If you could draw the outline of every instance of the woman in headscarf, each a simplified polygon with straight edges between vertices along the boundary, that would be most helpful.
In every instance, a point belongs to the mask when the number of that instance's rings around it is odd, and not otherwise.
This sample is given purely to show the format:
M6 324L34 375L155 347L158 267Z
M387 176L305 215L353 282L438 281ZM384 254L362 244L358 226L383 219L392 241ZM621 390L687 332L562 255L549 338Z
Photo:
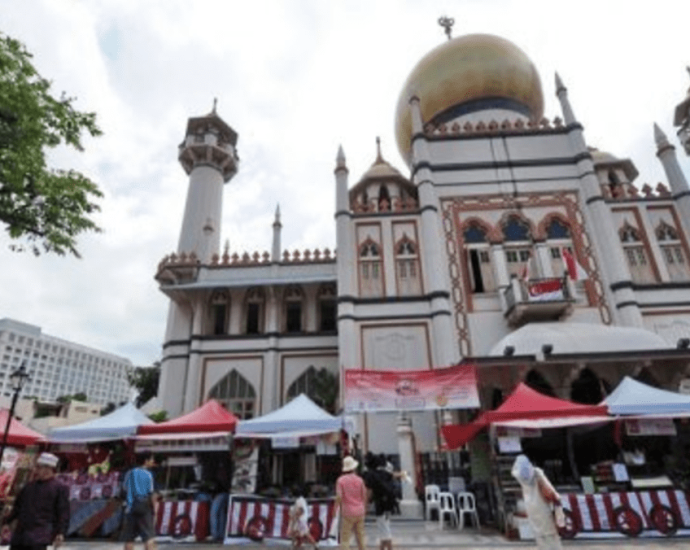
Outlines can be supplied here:
M534 467L525 455L518 455L511 471L512 475L521 485L526 511L536 539L537 547L541 550L561 550L562 546L554 517L554 507L561 507L560 497L541 469Z

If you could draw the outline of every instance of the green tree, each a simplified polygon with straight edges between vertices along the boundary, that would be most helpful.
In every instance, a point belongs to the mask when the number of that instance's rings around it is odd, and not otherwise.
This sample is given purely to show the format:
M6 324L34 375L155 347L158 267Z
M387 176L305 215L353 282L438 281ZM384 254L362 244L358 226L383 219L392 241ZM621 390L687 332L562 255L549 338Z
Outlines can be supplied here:
M136 407L140 407L153 397L157 396L158 386L160 374L160 363L156 361L152 367L136 367L127 374L129 384L139 392L135 402Z
M78 171L49 168L46 159L46 150L63 145L82 151L82 136L86 133L96 137L102 133L96 122L96 114L77 111L73 105L74 99L63 95L56 99L50 92L51 83L40 75L31 62L32 56L20 42L0 32L0 219L14 243L9 246L12 251L23 251L29 248L36 256L46 251L62 255L69 253L80 258L76 245L76 238L80 233L101 230L89 217L100 209L94 200L103 196L96 184Z

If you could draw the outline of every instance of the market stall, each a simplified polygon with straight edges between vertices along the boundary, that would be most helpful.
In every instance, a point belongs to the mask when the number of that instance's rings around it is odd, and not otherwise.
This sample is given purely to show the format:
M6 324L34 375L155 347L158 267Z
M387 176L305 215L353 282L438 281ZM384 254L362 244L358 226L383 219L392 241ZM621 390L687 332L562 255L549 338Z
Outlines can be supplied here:
M16 493L13 489L22 485L29 474L32 467L34 453L24 453L25 448L45 443L45 439L43 435L25 426L15 418L11 418L7 434L6 445L0 467L0 500L4 500ZM9 411L5 409L0 409L0 426L3 431L7 425Z
M192 412L171 420L157 424L140 426L136 437L135 451L139 453L148 451L165 457L157 476L157 480L163 499L157 508L156 529L159 540L173 539L178 540L203 540L208 536L211 523L215 520L211 510L211 501L228 494L230 488L232 436L238 422L237 417L228 411L217 400L210 400Z
M500 526L508 535L527 524L521 520L518 510L521 491L517 482L509 474L516 455L524 450L522 445L529 445L536 441L546 445L550 441L555 441L555 448L547 451L548 456L553 457L552 462L562 469L564 465L569 465L571 470L575 470L572 431L575 427L598 425L610 423L612 419L604 405L585 405L545 395L521 382L497 409L484 412L473 423L442 426L442 432L449 449L456 449L470 441L485 429L489 429L491 444L492 478L495 497L495 506ZM542 430L549 430L549 438L542 438ZM531 534L522 529L522 538L529 538Z
M239 422L235 435L236 443L243 441L262 442L268 471L272 477L270 485L262 488L265 496L252 495L257 484L248 478L256 475L256 464L259 460L257 444L244 463L237 462L232 495L229 503L226 536L226 543L235 543L240 540L252 539L256 541L265 539L288 540L288 510L293 501L289 497L289 491L295 484L309 487L308 511L309 525L315 540L322 541L327 539L333 519L334 499L324 495L333 494L328 485L330 467L333 481L340 472L340 458L336 446L341 432L347 424L343 417L332 415L322 409L304 394L300 394L282 407L263 416Z
M133 455L127 440L133 436L141 425L154 424L151 420L130 402L108 414L79 424L52 429L47 437L50 450L62 458L67 465L68 472L61 473L57 477L70 488L70 525L67 534L88 537L95 535L110 536L121 524L121 503L117 498L120 494L120 486L124 473L133 463Z

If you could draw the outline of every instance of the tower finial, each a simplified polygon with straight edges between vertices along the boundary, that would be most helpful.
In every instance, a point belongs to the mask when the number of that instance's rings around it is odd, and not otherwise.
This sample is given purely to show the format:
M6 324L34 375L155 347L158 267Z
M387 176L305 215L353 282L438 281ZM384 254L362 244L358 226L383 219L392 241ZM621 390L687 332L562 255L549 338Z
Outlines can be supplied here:
M216 114L217 104L217 98L214 98L213 103L212 114Z
M452 27L454 24L454 19L446 16L443 16L438 19L438 24L443 27L444 27L445 31L444 31L450 41L452 37Z
M383 160L381 152L381 141L379 136L376 137L377 151L377 157L376 162L378 163L383 162Z

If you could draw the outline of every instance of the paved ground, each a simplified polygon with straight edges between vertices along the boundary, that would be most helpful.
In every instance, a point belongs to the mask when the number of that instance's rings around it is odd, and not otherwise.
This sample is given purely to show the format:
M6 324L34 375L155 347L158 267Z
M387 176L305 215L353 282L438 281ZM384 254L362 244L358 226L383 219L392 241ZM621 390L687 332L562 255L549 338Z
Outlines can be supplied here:
M537 548L534 543L518 541L509 541L494 531L470 529L460 531L448 528L440 529L437 522L409 521L394 521L392 526L393 530L395 548L446 550L462 548L469 549L496 550L512 550ZM690 537L679 538L625 539L599 541L564 541L564 548L572 550L617 550L634 549L657 550L690 550ZM266 548L277 549L290 547L284 544L265 545L256 543L224 546L220 544L202 543L189 544L183 543L159 543L158 550L207 550L232 549L255 550ZM122 550L122 544L97 541L70 541L64 550ZM371 523L367 523L367 550L378 549L375 526ZM136 544L136 550L143 549L143 544ZM322 545L323 549L338 547ZM303 549L312 550L307 544ZM357 549L353 541L352 549Z

